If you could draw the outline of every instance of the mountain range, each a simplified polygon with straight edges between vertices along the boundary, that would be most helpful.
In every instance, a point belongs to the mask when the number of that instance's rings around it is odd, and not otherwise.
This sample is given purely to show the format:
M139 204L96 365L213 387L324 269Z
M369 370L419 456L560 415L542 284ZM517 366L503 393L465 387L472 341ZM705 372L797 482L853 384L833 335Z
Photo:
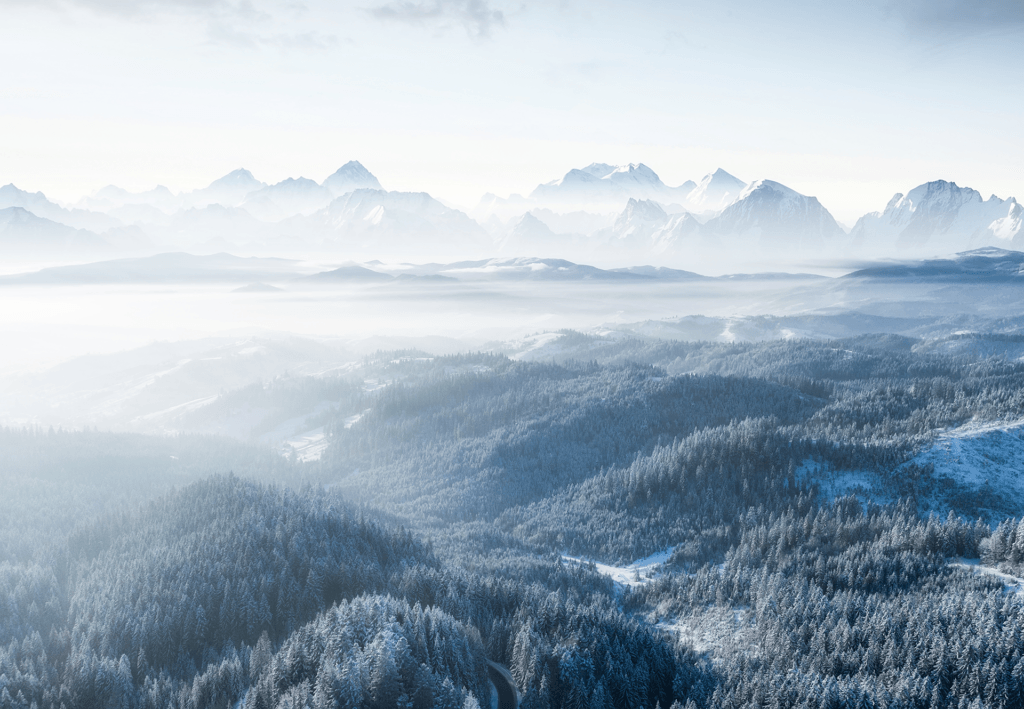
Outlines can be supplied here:
M0 188L0 254L54 260L110 255L137 256L184 248L195 253L230 252L257 255L343 254L353 258L387 257L445 259L532 254L603 261L656 257L671 265L697 266L706 258L780 259L788 255L926 257L988 246L1024 249L1024 208L1013 198L983 197L975 190L938 179L894 196L883 210L862 216L848 234L817 199L765 178L747 184L721 168L696 181L670 187L646 164L592 164L538 186L525 197L487 195L468 213L448 206L426 193L387 191L361 163L351 160L321 182L299 176L268 185L241 168L198 190L176 194L161 186L135 193L110 185L68 207L10 184Z

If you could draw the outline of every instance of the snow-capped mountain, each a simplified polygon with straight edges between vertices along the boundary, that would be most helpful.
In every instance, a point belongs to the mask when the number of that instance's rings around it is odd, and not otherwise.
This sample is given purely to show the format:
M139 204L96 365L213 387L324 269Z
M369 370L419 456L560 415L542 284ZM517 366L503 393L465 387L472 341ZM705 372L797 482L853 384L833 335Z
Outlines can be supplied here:
M1024 211L1014 198L1003 200L993 195L986 201L978 191L941 180L918 186L905 195L897 193L882 212L871 213L860 218L851 232L854 246L867 251L946 252L986 245L1024 246L1024 232L1021 227Z
M334 194L327 188L309 179L301 177L286 179L278 183L260 189L247 195L240 207L262 221L273 222L297 215L309 215L327 206L334 198Z
M101 253L110 249L109 245L103 239L92 232L76 228L40 217L21 207L7 207L0 209L0 256L15 256L48 257L52 259L58 259L63 256L79 256L89 253Z
M248 170L240 168L214 181L208 187L193 191L183 196L189 206L200 207L212 204L219 204L225 206L239 206L249 194L264 188L266 184L256 179Z
M747 186L745 182L735 177L719 167L714 173L707 174L686 197L685 205L688 210L699 213L720 211L734 202Z
M612 241L631 242L637 245L648 245L654 233L662 229L669 222L669 216L660 204L652 200L639 200L631 198L615 222L611 229L606 232Z
M327 207L334 199L359 189L382 190L376 177L357 161L350 161L320 183L303 177L286 179L276 184L263 187L246 195L241 207L262 221L274 222L298 215L307 216Z
M426 193L392 192L382 190L360 189L336 199L327 207L308 217L296 217L280 224L283 233L306 234L330 247L393 253L405 249L414 254L456 252L465 248L471 253L486 251L492 242L486 230L464 213L447 207Z
M13 183L0 187L0 209L16 207L26 210L39 217L77 229L85 229L98 233L121 225L120 221L102 213L79 209L66 209L49 200L42 192L31 193L17 188Z
M631 250L638 257L653 255L676 255L704 245L701 236L701 223L690 213L669 214L659 203L649 200L637 200L631 199L611 227L598 232L592 237L608 246Z
M660 255L679 255L697 249L705 248L706 242L702 234L702 225L692 214L686 212L670 216L669 221L652 235L650 246L652 253Z
M546 224L528 211L518 218L511 221L504 236L499 242L499 251L512 254L529 253L549 253L552 246L560 237L551 230Z
M664 202L682 202L688 193L697 186L691 180L678 187L666 186L653 170L642 163L616 166L596 162L584 168L571 170L559 179L539 186L529 195L529 200L538 206L560 209L620 209L629 199L656 200Z
M701 230L704 234L715 237L724 245L741 243L758 246L763 249L788 248L803 250L838 246L845 238L845 233L832 216L815 197L805 196L779 183L769 180L758 180L747 187L735 202L724 209L720 215L708 221Z
M377 178L371 173L358 161L350 161L324 180L322 186L329 190L332 195L337 197L359 189L368 189L383 190Z

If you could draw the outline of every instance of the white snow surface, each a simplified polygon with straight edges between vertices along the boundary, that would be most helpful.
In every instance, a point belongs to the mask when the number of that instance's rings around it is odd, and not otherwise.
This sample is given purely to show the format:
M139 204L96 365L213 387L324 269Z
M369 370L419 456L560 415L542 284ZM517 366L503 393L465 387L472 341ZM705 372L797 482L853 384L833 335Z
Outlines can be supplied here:
M562 554L563 560L574 563L585 564L593 563L598 572L611 578L619 591L626 587L633 587L643 585L660 574L661 568L669 558L674 546L636 561L626 566L614 566L595 562L582 558Z
M999 579L1003 581L1006 592L1016 594L1024 594L1024 578L1022 578L1005 573L994 567L982 565L979 559L969 559L961 558L959 561L951 563L950 566L985 575L991 576Z
M948 476L961 483L975 487L988 486L1006 496L1024 500L1024 419L1007 422L971 422L955 429L942 433L933 444L915 457L913 461L920 465L931 463L935 466L936 477Z

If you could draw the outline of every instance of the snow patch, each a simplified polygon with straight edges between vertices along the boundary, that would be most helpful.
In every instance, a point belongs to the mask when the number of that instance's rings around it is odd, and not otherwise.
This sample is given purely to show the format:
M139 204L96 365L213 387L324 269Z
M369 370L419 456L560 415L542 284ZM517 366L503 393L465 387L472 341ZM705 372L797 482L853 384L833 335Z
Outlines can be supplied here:
M958 562L954 562L948 565L952 567L959 568L972 572L997 578L1003 581L1005 589L1008 593L1020 594L1024 594L1024 578L1017 577L1003 572L994 567L982 565L978 559L967 559L961 558Z
M563 561L586 565L592 563L598 572L612 579L617 591L621 591L624 587L635 587L645 584L660 574L661 568L668 560L675 546L673 546L632 563L626 566L615 566L598 563L582 558L562 555Z

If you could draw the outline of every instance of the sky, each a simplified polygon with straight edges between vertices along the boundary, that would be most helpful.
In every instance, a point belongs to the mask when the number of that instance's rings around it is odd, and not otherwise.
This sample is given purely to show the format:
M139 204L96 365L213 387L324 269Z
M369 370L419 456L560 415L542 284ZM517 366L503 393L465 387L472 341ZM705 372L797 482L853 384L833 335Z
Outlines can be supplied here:
M1024 198L1023 85L1019 47L1024 39L1024 3L1019 0L894 0L665 2L449 0L359 0L352 2L269 0L0 0L0 184L12 183L68 203L111 183L137 191L162 184L176 191L198 188L240 166L268 183L302 175L320 181L348 160L361 161L389 189L426 191L457 206L472 207L484 193L520 193L592 162L644 162L673 186L721 167L745 180L771 178L818 199L849 227L862 213L882 209L891 196L929 180L946 179L1003 197Z

